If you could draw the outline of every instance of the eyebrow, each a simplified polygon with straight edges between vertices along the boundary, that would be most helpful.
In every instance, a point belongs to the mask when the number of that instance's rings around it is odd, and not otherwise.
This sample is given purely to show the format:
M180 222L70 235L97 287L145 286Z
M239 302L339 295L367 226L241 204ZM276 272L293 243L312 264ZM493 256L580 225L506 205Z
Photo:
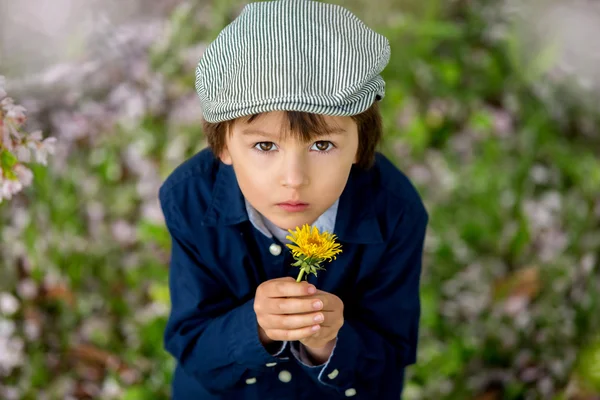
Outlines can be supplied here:
M246 136L247 135L249 136L254 135L266 137L272 137L276 136L276 135L270 132L260 130L256 129L244 129L241 133ZM344 134L347 132L345 129L339 128L332 128L326 132L322 133L317 136L322 136L335 135Z

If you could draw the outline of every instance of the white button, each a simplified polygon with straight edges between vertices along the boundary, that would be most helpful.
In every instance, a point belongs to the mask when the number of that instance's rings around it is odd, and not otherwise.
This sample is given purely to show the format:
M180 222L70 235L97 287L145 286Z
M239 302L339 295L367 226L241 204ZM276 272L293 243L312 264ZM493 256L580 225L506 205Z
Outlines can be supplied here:
M246 382L248 385L256 383L257 379L256 381L256 378L248 378L250 379L246 379Z
M269 250L272 255L277 256L281 254L281 246L280 246L275 243L274 243L270 245Z
M277 365L277 363L275 362L271 362L273 363L267 363L266 366L268 367L272 367Z
M330 379L334 379L338 376L339 372L337 369L334 369L329 375L328 373L328 378Z
M292 376L290 372L286 370L282 370L279 374L279 376L278 376L280 381L286 383L290 382L292 378Z
M347 389L345 392L346 397L351 397L355 395L356 395L356 390L353 388L349 388L351 389Z

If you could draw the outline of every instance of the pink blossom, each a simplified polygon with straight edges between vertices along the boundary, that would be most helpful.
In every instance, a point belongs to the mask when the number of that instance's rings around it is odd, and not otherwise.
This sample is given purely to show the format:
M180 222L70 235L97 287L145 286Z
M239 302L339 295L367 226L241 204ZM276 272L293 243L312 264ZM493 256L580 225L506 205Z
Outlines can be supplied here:
M4 199L11 200L12 196L19 192L24 188L21 182L17 180L8 179L0 176L0 203Z
M31 151L26 146L20 145L15 150L15 154L20 162L27 162L27 163L31 161Z
M0 203L4 199L8 199L32 183L33 175L32 171L23 164L31 161L32 151L37 163L47 165L47 156L55 153L56 139L51 137L44 139L41 130L29 134L21 130L27 120L25 107L15 104L13 99L7 96L4 89L5 78L0 75L0 150L7 151L16 157L17 162L3 170L0 167Z
M22 106L18 105L14 105L8 109L6 114L6 118L9 118L16 122L16 123L20 125L24 123L26 119L26 114L25 116L26 109Z
M47 138L37 145L37 150L35 153L36 162L37 162L43 165L47 165L47 158L49 154L51 155L55 153L56 138L51 137Z
M33 180L33 175L32 171L28 168L21 164L17 164L14 168L14 171L17 176L18 180L22 183L23 187L30 186Z

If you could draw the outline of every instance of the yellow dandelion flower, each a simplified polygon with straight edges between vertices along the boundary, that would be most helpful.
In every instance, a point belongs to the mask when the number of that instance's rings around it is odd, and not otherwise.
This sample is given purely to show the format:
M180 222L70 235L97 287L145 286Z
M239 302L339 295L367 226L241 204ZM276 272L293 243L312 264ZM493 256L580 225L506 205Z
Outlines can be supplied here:
M319 265L323 261L335 259L337 254L341 253L341 245L336 242L336 235L326 232L319 232L317 227L311 227L306 223L303 227L297 227L295 231L289 230L290 235L286 237L293 243L287 245L297 262L292 266L300 266L301 270L297 280L299 282L304 274L308 276L311 272L316 276L318 270L325 269Z

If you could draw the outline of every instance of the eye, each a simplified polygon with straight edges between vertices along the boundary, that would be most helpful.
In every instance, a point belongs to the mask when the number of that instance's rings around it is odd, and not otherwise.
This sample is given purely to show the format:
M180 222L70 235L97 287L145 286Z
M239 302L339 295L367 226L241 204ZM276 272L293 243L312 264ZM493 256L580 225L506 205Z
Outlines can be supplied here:
M270 152L276 149L276 147L274 143L272 142L259 142L255 144L254 148L259 151L264 152Z
M319 152L327 152L332 150L335 146L332 142L328 141L316 141L311 148L311 150L315 150Z

